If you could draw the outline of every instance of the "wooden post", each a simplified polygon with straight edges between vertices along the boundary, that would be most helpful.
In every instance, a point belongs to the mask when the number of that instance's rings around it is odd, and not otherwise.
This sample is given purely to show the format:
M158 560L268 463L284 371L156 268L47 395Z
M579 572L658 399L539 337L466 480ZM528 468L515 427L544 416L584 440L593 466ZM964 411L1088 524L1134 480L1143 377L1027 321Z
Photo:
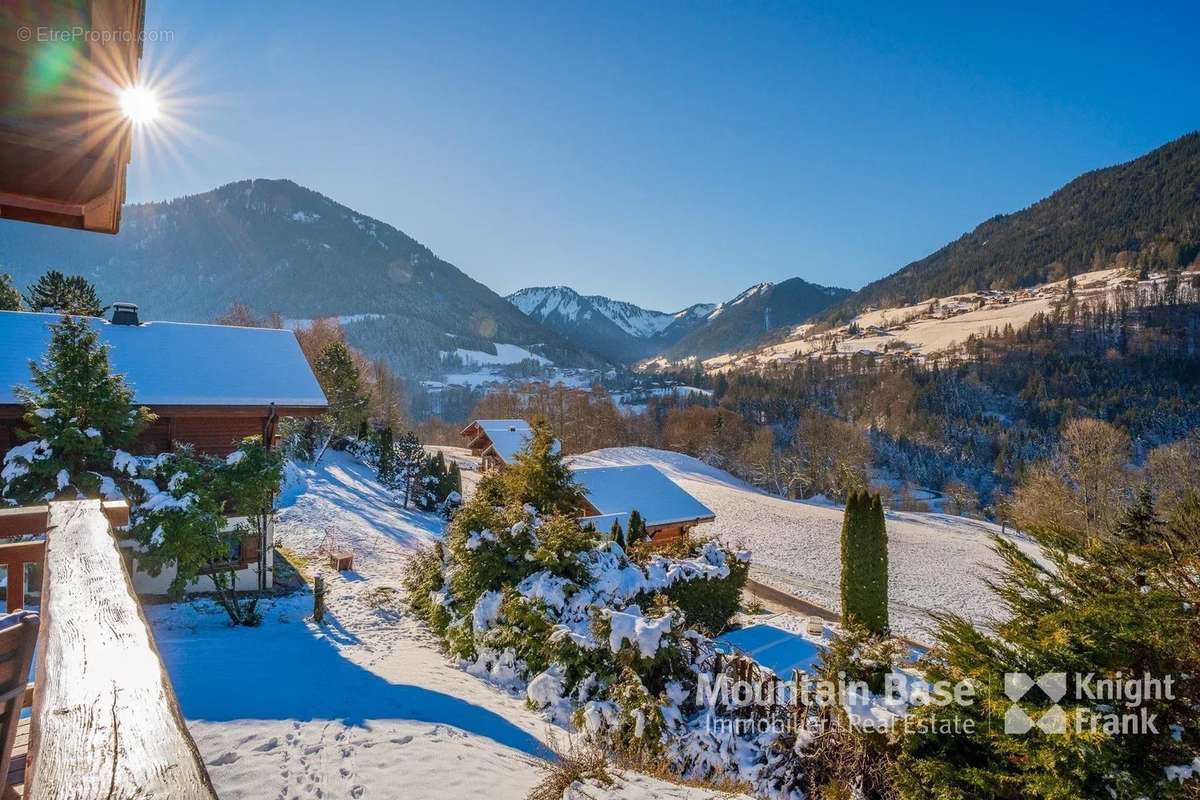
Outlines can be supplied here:
M26 800L57 800L64 797L121 800L156 797L177 800L216 800L216 793L188 731L99 500L51 503L43 575L42 602L30 747L32 769L25 792Z
M10 613L24 607L24 564L20 562L8 562L7 567L7 593L6 597L7 611Z
M312 579L312 620L318 624L325 621L325 576L320 575Z
M314 621L319 624L323 622L325 607L325 583L323 575L319 574L314 579L313 597L314 601L314 608L313 613Z

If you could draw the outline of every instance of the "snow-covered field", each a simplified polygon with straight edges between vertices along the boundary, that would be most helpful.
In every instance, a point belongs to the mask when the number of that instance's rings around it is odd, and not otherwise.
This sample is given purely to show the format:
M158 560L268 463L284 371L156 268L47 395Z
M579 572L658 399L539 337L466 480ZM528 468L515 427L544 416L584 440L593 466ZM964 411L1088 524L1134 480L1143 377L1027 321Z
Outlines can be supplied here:
M1028 324L1035 315L1047 312L1066 299L1068 284L1066 279L1020 290L989 290L928 299L910 306L869 310L859 314L852 320L860 332L854 335L846 325L830 331L817 330L811 325L796 326L786 340L741 352L721 354L705 360L702 366L711 372L758 366L810 356L824 357L830 353L852 354L866 351L880 353L899 347L911 355L929 355L948 351L963 344L971 337L1002 331L1008 326L1018 330ZM1120 269L1105 269L1074 276L1074 293L1079 302L1113 301L1120 292L1148 295L1166 280L1166 275L1155 275L1139 282ZM667 367L669 362L658 359L645 362L644 367L650 369Z
M680 453L629 446L595 451L570 458L575 467L651 463L715 512L716 521L696 527L697 535L714 534L733 546L752 550L751 578L835 611L839 608L841 508L821 503L787 500L761 492L727 473ZM979 622L998 612L996 600L983 583L988 567L999 563L990 550L990 534L1001 532L998 525L945 514L886 512L889 547L891 621L899 632L918 641L926 641L929 609L951 610ZM1021 546L1032 551L1032 546L1021 541Z
M326 574L328 610L324 626L310 621L312 598L306 591L266 604L262 628L230 628L223 612L208 601L150 607L146 610L187 721L220 796L226 800L270 798L521 798L541 779L537 765L551 736L563 741L566 734L526 707L523 697L513 696L458 669L440 654L432 639L400 604L401 576L408 556L442 536L444 524L434 516L400 509L372 478L369 469L331 451L317 469L291 471L276 529L284 546L310 560L310 567ZM626 773L613 788L587 786L579 798L707 798L714 794ZM324 568L317 555L323 545L354 551L354 571L339 574Z

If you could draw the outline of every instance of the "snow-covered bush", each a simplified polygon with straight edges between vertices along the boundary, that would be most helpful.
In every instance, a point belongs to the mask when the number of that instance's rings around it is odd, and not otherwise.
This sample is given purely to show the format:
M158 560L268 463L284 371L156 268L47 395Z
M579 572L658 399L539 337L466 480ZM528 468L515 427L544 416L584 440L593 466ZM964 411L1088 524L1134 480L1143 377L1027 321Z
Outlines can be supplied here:
M272 503L282 481L282 458L264 448L260 437L250 437L225 459L199 455L187 444L153 458L135 458L120 451L113 464L126 476L131 507L130 532L140 545L139 566L154 576L171 565L176 569L168 590L170 597L182 597L187 586L204 573L211 577L218 600L234 624L256 625L258 592L242 598L236 588L236 572L247 559L244 546L256 542L259 591L265 586L265 535ZM228 530L228 516L246 516L251 522Z
M588 739L632 761L697 779L753 783L771 756L770 742L727 741L705 730L705 714L734 712L726 707L703 708L693 703L698 675L760 668L745 659L723 657L702 630L721 629L735 609L745 574L744 560L715 542L696 544L670 555L639 548L636 556L579 524L573 513L541 513L536 502L543 493L555 503L570 497L569 474L539 460L557 458L546 449L501 474L485 476L477 496L460 510L449 527L445 544L414 558L405 581L410 604L443 640L449 652L471 673L525 693L529 703L559 723L573 723ZM672 599L673 593L705 619L702 627L689 619L689 610ZM708 604L698 600L706 590L720 598ZM679 591L695 584L695 593ZM774 796L788 797L789 787Z

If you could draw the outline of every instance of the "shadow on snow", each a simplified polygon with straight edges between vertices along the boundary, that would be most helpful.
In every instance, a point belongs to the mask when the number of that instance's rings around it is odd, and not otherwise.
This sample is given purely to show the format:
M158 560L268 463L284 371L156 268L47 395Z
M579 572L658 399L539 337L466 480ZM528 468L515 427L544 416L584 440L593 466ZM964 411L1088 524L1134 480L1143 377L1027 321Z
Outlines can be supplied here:
M218 722L249 719L308 720L340 720L348 725L368 727L368 720L396 719L452 726L538 757L546 757L546 747L534 737L500 715L450 695L409 684L391 682L346 658L325 636L316 635L307 624L268 622L263 628L211 630L190 635L182 630L162 631L158 644L186 719ZM327 616L330 638L342 639L346 630Z

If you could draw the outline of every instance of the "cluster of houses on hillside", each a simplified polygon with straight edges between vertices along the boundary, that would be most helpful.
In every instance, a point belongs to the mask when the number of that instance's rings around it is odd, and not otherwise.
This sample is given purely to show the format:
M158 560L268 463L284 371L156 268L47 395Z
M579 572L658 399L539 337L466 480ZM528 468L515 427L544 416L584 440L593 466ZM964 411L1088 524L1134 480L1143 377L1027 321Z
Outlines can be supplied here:
M626 533L630 516L635 510L641 516L654 543L661 544L681 538L695 525L715 520L714 513L651 464L573 469L574 477L585 492L579 519L604 533L610 532L616 524ZM521 419L479 419L472 422L460 432L472 454L481 459L482 470L503 469L513 464L515 457L532 440L533 432L528 422ZM556 440L554 447L557 453L561 448Z

